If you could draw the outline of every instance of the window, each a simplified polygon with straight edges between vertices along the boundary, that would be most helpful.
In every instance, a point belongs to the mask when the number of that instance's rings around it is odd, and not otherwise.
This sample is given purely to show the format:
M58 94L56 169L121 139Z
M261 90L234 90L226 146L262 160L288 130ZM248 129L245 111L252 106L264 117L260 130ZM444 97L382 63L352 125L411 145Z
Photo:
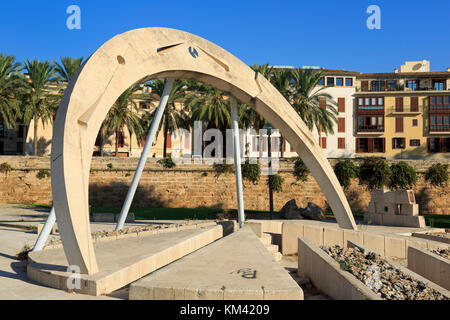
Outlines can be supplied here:
M383 110L384 108L384 97L368 97L366 98L358 98L358 109L361 110Z
M339 86L343 86L344 79L339 77L337 78L336 79L336 85Z
M412 119L412 127L418 127L418 119Z
M358 131L364 132L377 131L384 131L383 120L385 118L374 116L367 115L363 116L359 116L358 123Z
M142 109L150 109L150 104L145 102L140 102L139 104L139 108Z
M353 86L353 79L351 78L345 78L345 86L349 86L349 87Z
M388 80L387 82L387 86L389 91L393 91L396 90L397 85L397 81L395 80Z
M373 81L372 83L372 87L373 91L384 91L384 81L376 80L378 81Z
M167 149L171 149L172 147L172 134L168 133L167 135L166 144Z
M407 80L406 83L407 87L412 89L414 91L418 89L418 80Z
M433 86L434 90L439 91L445 90L445 84L444 80L437 80L433 81Z
M404 131L404 127L403 125L404 119L402 117L399 117L395 118L395 132L396 132L400 133Z
M338 138L338 149L345 149L345 138Z
M374 138L373 141L373 152L378 153L380 153L385 152L384 147L384 138Z
M335 82L335 81L334 77L327 77L327 85L332 86L334 86Z
M428 143L428 152L434 153L441 152L450 152L450 138L428 138L427 145Z
M411 139L410 142L410 146L413 147L419 147L420 145L420 139Z
M341 133L345 133L345 118L338 118L338 132Z
M430 109L439 109L447 111L450 111L450 96L431 96L430 99Z
M5 125L2 123L0 123L0 137L5 137Z
M395 111L398 112L403 112L403 97L396 97L395 100Z
M327 147L327 139L326 137L322 137L321 139L321 143L322 149L326 149Z
M361 153L384 153L385 151L385 138L356 138L356 152Z
M325 84L325 80L324 77L321 77L318 82L318 85L324 85Z
M430 116L430 131L450 131L450 114L446 114L444 113L442 114L434 114Z
M405 138L393 138L392 147L394 149L405 149Z
M411 97L410 100L410 111L414 112L418 112L419 110L419 102L418 97Z
M338 112L343 113L345 113L345 98L338 98Z

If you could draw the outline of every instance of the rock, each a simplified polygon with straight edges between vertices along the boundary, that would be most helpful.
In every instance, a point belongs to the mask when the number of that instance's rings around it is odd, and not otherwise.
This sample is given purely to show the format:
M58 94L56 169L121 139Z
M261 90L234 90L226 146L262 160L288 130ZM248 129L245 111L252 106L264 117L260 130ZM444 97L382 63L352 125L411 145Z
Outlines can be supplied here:
M280 214L282 218L287 219L297 219L290 216L296 216L296 214L292 212L294 212L298 210L298 207L295 199L292 199L285 204L280 211Z
M310 220L318 220L320 221L326 219L325 214L323 210L318 206L313 203L309 202L306 208L300 210L303 217Z
M285 214L284 218L287 219L298 219L296 220L304 219L303 215L302 217L302 213L301 209L296 209L298 210L292 210Z

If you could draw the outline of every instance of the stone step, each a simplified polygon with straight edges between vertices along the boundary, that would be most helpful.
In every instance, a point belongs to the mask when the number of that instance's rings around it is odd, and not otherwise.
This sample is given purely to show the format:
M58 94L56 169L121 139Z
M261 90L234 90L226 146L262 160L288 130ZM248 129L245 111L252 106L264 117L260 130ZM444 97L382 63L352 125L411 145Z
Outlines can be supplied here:
M133 300L228 300L232 299L247 300L279 299L286 300L303 300L303 291L291 276L279 263L275 261L273 256L249 227L246 226L238 231L207 246L131 284L128 297Z
M267 233L263 233L261 238L260 239L264 245L271 245L272 243L272 237L271 235Z
M77 293L99 296L108 294L129 284L168 264L173 262L201 248L222 237L224 229L220 226L215 225L206 227L147 235L122 238L117 240L94 242L94 247L100 272L92 275L80 275L81 288L75 289ZM67 272L68 264L63 248L56 248L30 253L27 269L27 274L30 279L47 286L67 291L67 279L73 274Z
M276 252L272 254L276 262L277 261L281 261L282 257L282 254L280 252Z
M278 245L274 245L270 244L272 245L266 245L266 247L270 253L274 253L279 252L279 248Z

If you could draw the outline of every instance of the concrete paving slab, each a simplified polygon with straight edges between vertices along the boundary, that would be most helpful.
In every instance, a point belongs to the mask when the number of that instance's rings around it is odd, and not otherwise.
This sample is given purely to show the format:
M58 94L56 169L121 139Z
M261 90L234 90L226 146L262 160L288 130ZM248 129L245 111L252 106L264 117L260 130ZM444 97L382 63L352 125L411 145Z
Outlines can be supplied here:
M192 299L208 300L235 299L245 300L256 299L260 300L267 299L303 300L303 291L284 268L276 261L250 227L246 226L238 231L187 256L174 263L163 268L132 284L129 291L131 300L158 300L164 298L179 300Z
M202 228L191 229L168 233L164 233L147 236L141 236L109 241L95 242L94 248L99 264L99 272L92 275L81 275L81 288L74 291L80 293L98 296L108 294L127 285L136 280L220 238L223 232L221 226L210 226ZM45 285L67 291L67 279L71 274L67 272L68 263L63 249L59 248L30 253L27 274L29 278Z

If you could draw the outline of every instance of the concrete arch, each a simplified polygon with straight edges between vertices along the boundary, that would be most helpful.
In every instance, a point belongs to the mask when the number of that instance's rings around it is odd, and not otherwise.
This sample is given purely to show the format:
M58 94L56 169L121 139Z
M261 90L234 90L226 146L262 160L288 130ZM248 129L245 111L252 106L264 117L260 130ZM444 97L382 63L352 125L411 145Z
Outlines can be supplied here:
M69 265L78 265L83 273L93 274L99 271L90 234L88 203L89 174L94 143L101 124L110 108L121 93L133 84L143 80L168 77L190 79L203 82L229 93L253 108L272 124L291 144L309 168L326 196L341 228L357 229L348 203L341 187L327 159L302 120L280 93L264 78L228 52L208 41L192 34L172 29L162 28L145 28L130 31L119 35L108 41L91 56L80 69L69 84L61 103L55 120L52 149L52 190L58 224L65 252Z

